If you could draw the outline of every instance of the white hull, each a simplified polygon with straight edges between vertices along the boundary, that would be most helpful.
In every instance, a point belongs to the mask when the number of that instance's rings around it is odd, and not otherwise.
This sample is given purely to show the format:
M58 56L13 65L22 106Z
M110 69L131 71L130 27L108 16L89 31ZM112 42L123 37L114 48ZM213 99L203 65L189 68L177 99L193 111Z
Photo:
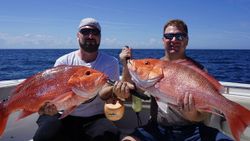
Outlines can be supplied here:
M36 122L38 115L39 114L34 114L24 119L17 121L15 121L16 117L18 116L18 112L12 114L9 119L8 122L7 126L3 135L0 139L2 141L27 141L32 140L32 138L37 128ZM226 88L225 92L222 94L226 97L231 100L241 104L249 109L250 109L250 84L245 84L225 82L221 82ZM114 123L125 133L130 133L133 129L133 128L137 127L137 120L136 116L131 107L131 104L127 103L126 106L125 116L120 120ZM8 81L0 81L0 99L6 99L10 94L12 89L18 84L24 80L10 80ZM211 121L210 125L219 129L223 131L230 136L230 132L225 121L221 125L219 122L220 119L218 117L214 116ZM143 124L145 124L147 121L149 117L149 102L144 102L143 106L143 110L140 112L140 116ZM241 138L242 141L250 141L250 127L248 127L243 134Z

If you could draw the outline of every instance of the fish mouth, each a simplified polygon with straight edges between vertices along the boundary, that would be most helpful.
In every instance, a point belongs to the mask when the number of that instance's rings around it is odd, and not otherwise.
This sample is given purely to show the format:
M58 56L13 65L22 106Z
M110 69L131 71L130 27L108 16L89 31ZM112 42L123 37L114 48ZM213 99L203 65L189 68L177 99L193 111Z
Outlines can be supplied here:
M132 81L136 83L136 85L140 87L141 88L146 89L153 86L159 81L161 77L157 77L149 79L143 80L138 77L134 72L130 72L130 73L132 77Z
M149 75L148 73L147 79L144 79L138 76L137 71L138 71L136 67L135 68L133 60L130 60L130 58L127 62L127 67L128 65L129 72L132 78L131 78L134 83L139 87L143 89L144 89L154 86L162 77L162 75L157 76L149 78L150 73Z
M127 67L132 69L133 63L134 62L130 59L127 59L126 63L127 62L126 66L127 64Z
M79 88L75 87L72 88L72 91L79 96L86 98L92 98L96 96L102 87L106 82L108 77L104 74L103 74L98 77L96 79L94 83L94 86L96 87L91 88L91 89L83 87Z
M104 74L103 74L97 78L95 82L95 84L96 88L95 86L96 90L93 92L96 93L97 93L107 81L108 79L108 77Z
M99 85L97 84L101 82L102 83L103 83L107 81L108 77L104 74L103 74L97 78L95 82L96 85Z

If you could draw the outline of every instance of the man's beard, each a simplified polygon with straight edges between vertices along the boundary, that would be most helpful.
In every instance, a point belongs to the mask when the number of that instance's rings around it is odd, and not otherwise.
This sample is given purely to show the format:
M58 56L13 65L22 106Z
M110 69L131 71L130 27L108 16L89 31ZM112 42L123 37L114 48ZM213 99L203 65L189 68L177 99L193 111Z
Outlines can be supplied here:
M87 40L83 43L79 42L80 47L85 51L91 53L98 51L99 47L100 43L99 45L95 40Z

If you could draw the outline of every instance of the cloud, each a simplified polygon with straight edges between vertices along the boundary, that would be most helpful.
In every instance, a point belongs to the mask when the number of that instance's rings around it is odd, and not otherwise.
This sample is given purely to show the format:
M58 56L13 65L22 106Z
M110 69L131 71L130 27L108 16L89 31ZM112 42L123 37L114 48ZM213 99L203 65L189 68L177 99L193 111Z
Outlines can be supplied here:
M59 38L51 35L39 34L26 33L21 35L14 35L6 33L1 33L0 31L0 49L13 48L20 48L43 49L49 49L72 48L76 48L78 47L76 39L75 39L68 37ZM161 42L162 41L157 38L151 38L143 40L137 41L139 40L130 40L124 41L124 40L113 37L103 37L101 43L101 48L120 48L124 46L124 45L128 45L134 48L154 48L158 47L158 48L162 46Z
M142 49L151 49L162 48L162 43L160 39L158 38L150 37L152 38L146 39L144 40L146 41L135 42L134 44L135 48Z
M71 38L65 38L61 39L50 35L38 34L34 34L28 33L20 35L12 35L5 33L1 33L0 31L0 42L1 46L0 48L59 48L57 47L62 48L74 47L76 42Z
M158 39L160 38L152 38L154 37L147 39L143 40L145 41L140 40L140 41L131 40L123 41L116 38L108 38L102 39L102 46L105 48L117 48L119 49L126 45L127 45L135 49L151 49L162 48L162 44L161 40Z

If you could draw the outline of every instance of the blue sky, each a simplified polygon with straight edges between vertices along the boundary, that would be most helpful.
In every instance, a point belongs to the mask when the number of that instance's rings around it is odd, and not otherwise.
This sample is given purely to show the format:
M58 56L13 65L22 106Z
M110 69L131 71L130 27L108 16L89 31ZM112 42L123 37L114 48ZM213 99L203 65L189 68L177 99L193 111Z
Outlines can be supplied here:
M146 49L162 48L162 41L161 43L163 25L170 19L181 19L185 21L189 28L189 34L190 38L188 48L191 49L250 49L250 0L179 0L177 1L171 0L104 0L16 0L2 0L0 4L0 49L5 48L57 48L55 49L65 48L78 49L76 37L77 27L81 19L87 17L92 17L97 19L100 23L102 27L102 37L101 48L120 48L126 44L134 48L148 48Z

